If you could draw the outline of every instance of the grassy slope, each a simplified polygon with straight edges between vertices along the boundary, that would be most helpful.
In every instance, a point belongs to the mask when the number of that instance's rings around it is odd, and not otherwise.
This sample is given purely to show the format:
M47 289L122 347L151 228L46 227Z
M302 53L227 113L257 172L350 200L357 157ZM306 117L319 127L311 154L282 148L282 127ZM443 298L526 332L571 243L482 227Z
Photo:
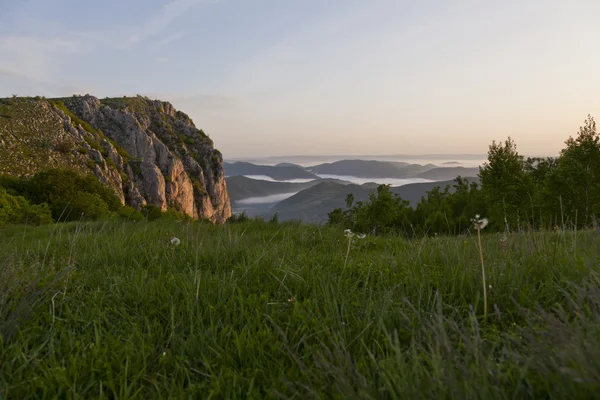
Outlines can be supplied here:
M307 226L252 223L222 226L163 222L151 223L100 222L35 228L14 227L0 231L0 398L102 397L137 398L200 396L251 398L316 398L326 393L337 398L547 398L592 398L600 388L600 294L598 233L514 235L503 248L499 236L491 235L482 238L488 274L490 313L486 324L482 320L480 265L474 237L406 241L398 238L370 238L354 242L345 268L346 238L338 231ZM181 245L173 249L168 243L172 234L181 239Z
M0 159L0 174L31 175L37 172L42 168L62 168L69 167L87 171L84 163L76 159L72 154L55 151L54 147L62 140L57 133L63 131L62 121L50 111L50 104L45 99L21 98L13 99L0 99L0 139L4 142Z

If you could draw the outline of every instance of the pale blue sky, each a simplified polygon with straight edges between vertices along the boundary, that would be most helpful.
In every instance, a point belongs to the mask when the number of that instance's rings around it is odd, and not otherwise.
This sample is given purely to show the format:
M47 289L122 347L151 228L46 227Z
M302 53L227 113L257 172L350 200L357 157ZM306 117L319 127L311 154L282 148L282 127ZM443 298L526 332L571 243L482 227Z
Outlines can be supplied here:
M575 134L589 112L600 120L600 0L395 0L0 0L0 96L21 95L60 96L89 93L99 97L141 94L170 101L210 135L226 157L305 154L384 154L485 153L490 142L512 136L524 154L556 155L567 136Z

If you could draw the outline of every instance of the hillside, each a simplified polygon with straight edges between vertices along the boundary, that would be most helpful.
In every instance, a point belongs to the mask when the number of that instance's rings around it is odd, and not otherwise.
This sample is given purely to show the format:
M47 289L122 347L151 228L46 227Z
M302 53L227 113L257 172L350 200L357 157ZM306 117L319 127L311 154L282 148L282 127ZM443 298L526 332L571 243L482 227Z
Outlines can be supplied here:
M419 178L434 180L449 180L454 179L458 176L467 177L472 177L477 176L479 172L479 168L453 167L442 167L438 168L433 168L418 174Z
M225 162L224 165L226 176L235 176L254 175L267 176L278 181L298 179L317 179L319 177L299 166L292 164L283 164L274 166L262 165L258 165L246 162L237 162L231 163Z
M306 189L286 199L279 202L269 209L263 207L255 212L256 215L271 215L277 212L281 220L290 220L299 219L306 222L326 222L328 218L328 213L337 208L344 208L346 196L350 193L354 196L355 201L366 201L370 193L376 190L378 184L365 184L361 185L349 184L344 185L334 182L323 182ZM392 192L409 201L414 208L425 194L437 186L444 188L448 185L453 185L453 180L435 182L415 183L391 188ZM468 181L474 181L478 178L467 178Z
M239 200L256 197L263 197L283 193L298 192L305 189L326 181L331 182L336 182L340 184L350 184L340 180L326 179L317 179L307 182L277 182L248 178L244 176L232 176L226 178L228 192L231 201L235 202Z
M372 160L342 160L331 163L326 163L308 167L307 170L316 174L331 175L352 176L362 178L411 178L416 177L421 173L437 166L430 164L425 165L411 164L403 162L374 161Z
M2 154L0 161L0 173L25 177L47 168L68 168L84 174L93 174L102 182L112 189L122 202L138 209L148 203L164 209L173 208L195 218L201 218L223 223L231 214L220 152L213 147L213 142L203 131L198 129L187 115L174 109L170 103L139 97L108 98L100 99L87 95L61 99L25 98L0 99L0 143Z

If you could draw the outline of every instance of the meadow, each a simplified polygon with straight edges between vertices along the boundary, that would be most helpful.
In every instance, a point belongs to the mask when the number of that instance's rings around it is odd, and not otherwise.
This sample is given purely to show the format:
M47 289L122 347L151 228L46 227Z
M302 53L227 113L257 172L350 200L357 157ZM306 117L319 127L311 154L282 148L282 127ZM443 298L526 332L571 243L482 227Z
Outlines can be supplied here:
M181 398L386 399L575 399L598 398L600 391L600 232L591 230L482 235L482 247L487 276L488 313L484 320L481 266L476 233L461 236L408 239L391 236L353 238L349 247L343 231L332 227L253 221L215 226L201 222L108 220L92 222L69 222L38 227L14 226L0 230L0 399L88 398L121 399ZM171 243L172 236L180 240L179 246Z

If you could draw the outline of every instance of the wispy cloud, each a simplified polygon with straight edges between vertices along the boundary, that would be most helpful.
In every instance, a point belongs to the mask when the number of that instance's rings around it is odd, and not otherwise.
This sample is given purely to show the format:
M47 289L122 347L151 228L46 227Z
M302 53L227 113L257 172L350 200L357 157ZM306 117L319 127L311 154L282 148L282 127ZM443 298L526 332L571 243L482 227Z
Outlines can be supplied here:
M158 46L161 47L166 45L170 43L183 37L184 37L184 34L180 33L176 33L176 34L171 35L163 39L158 42Z
M17 36L10 35L6 36L0 36L0 58L2 61L2 71L5 75L10 73L21 76L39 80L46 80L51 78L58 67L61 59L66 56L84 51L81 41L76 40L59 38L35 36Z
M205 1L206 0L171 0L161 8L161 10L144 23L132 29L132 31L127 37L118 47L122 49L126 49L145 39L156 35L164 31L173 21L193 7ZM172 35L171 40L175 40L177 35ZM164 41L170 38L169 37L162 40Z

